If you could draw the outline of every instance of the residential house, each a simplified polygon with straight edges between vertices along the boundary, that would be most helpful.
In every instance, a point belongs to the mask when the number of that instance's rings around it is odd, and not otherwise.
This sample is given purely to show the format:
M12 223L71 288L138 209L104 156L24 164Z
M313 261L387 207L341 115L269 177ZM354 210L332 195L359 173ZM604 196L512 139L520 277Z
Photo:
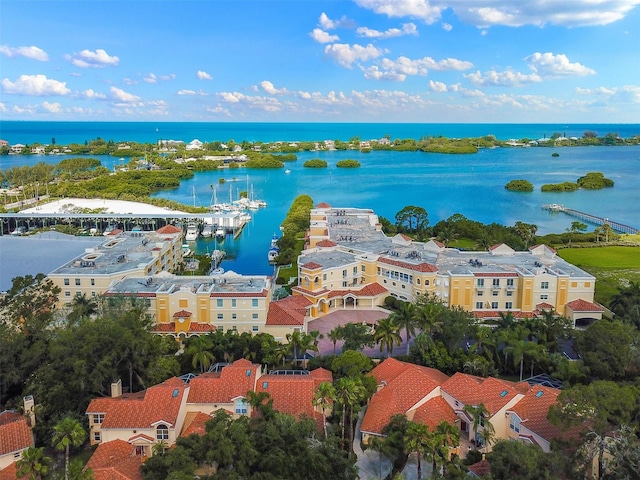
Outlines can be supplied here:
M203 147L203 142L197 139L195 139L185 146L186 150L201 150Z
M34 440L31 428L35 425L35 417L33 414L33 397L29 396L24 399L25 410L26 415L13 410L7 410L0 412L0 470L6 474L12 470L11 465L21 459L24 451L28 448L34 446Z
M26 145L22 144L15 144L11 146L10 145L9 154L21 154Z
M142 474L140 468L143 462L143 456L136 453L137 447L128 442L117 439L108 442L99 444L95 451L87 463L85 469L92 469L94 480L142 480Z

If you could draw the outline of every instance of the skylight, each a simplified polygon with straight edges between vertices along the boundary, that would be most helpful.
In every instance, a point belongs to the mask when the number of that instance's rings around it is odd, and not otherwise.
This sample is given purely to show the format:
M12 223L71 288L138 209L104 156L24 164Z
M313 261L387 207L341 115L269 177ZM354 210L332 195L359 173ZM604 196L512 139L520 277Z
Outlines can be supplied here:
M508 393L508 391L507 390L503 390L500 394L501 397L505 397Z
M538 398L542 396L544 393L545 392L541 390L537 392L535 396Z
M174 389L173 394L172 392L172 397L175 398L178 396L179 391L178 389Z

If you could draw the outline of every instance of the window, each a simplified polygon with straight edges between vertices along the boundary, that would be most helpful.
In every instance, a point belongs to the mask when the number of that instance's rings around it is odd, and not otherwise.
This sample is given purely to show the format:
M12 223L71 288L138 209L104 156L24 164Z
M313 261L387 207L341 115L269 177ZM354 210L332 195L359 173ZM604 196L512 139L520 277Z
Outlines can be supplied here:
M258 319L258 313L253 313L252 315L252 319Z
M235 313L232 314L232 318L234 321L237 317L237 314Z
M480 278L478 279L477 280L477 286L479 287L483 287L484 285L484 279Z
M156 431L156 438L158 441L162 441L169 440L169 431L167 426L163 424L161 424L157 426Z
M247 413L247 403L245 400L241 399L236 402L235 409L235 413L239 415L246 415Z
M67 278L64 279L64 284L65 286L69 286L70 284L70 280Z
M93 436L94 442L101 442L101 432L97 431L95 432L93 432Z
M222 326L217 326L217 331L222 332L224 331L224 327Z
M542 295L540 295L540 299L542 300L546 300L548 299L548 295L544 294Z
M237 332L237 326L233 325L235 326L232 326L232 330L233 332Z
M65 295L66 297L70 297L71 295L70 291L65 291Z
M365 272L365 265L361 265L361 272Z
M217 319L219 320L223 320L224 317L222 313L218 313L217 315Z
M96 292L94 291L92 291L91 294L92 297L96 297Z
M327 277L326 273L324 273L323 276L323 281L326 281Z
M347 275L347 270L343 270L342 275L344 277L348 276Z
M104 418L104 414L94 414L93 417L93 423L96 424L100 424L103 422Z
M491 308L493 309L497 309L498 307L498 302L492 302L491 304Z
M544 281L546 282L541 282L541 289L549 289L549 282L548 282Z
M417 285L421 285L421 281L418 277L418 279L416 279L416 283Z
M223 299L217 299L217 306L218 308L222 308L223 306Z
M521 432L520 431L520 420L516 415L512 414L510 416L510 429L511 429L517 433Z
M91 278L93 279L90 279L90 282L91 286L95 286L95 279Z
M500 285L500 279L498 278L494 278L492 283L494 287L499 287Z
M507 284L507 286L511 286L510 287L514 286L514 279L510 278L506 280Z
M81 281L80 278L76 278L75 280L75 284L76 286L80 286L81 285Z
M135 448L135 455L138 456L145 456L145 450L143 445L136 445Z
M15 452L13 455L14 459L20 459L21 455L22 452L20 450L19 452Z
M347 282L345 281L342 282L342 287L347 287Z
M507 291L506 294L506 296L513 296L513 292L511 291Z
M505 307L507 310L511 310L512 308L512 302L507 302L505 303Z
M354 266L353 269L353 274L356 275L357 275L358 271L358 270L357 266Z
M232 299L231 302L232 309L233 307L234 309L237 305L237 301L236 299Z
M254 332L258 332L259 330L259 326L255 325L252 326L252 331Z
M252 299L252 306L253 308L257 308L259 305L259 300L257 299Z
M477 296L483 296L483 292L482 290L478 290L477 292Z
M476 302L476 309L482 309L483 307L483 302L479 301L481 302Z
M186 299L179 299L179 307L182 308L187 308L188 306L188 300Z
M499 295L499 291L497 290L493 290L492 292L492 296L497 296Z

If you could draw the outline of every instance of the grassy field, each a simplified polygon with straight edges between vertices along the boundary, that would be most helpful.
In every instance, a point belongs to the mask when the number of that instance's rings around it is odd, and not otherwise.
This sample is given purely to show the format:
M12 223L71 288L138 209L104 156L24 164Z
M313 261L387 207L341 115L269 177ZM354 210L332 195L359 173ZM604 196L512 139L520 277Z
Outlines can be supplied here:
M640 282L640 247L626 246L607 246L594 248L568 248L559 250L558 255L569 262L588 272L596 277L595 300L604 305L608 305L612 297L617 293L619 288L627 286L630 281Z

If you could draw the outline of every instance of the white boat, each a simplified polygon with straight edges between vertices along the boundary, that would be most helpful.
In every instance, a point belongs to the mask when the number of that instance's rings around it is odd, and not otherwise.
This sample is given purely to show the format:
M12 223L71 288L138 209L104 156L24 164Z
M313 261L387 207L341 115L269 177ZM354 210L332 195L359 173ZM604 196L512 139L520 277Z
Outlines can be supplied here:
M216 238L221 239L225 238L226 234L225 230L221 228L218 228L215 232L215 234Z
M213 236L213 229L212 225L205 223L202 229L201 234L204 238L209 238Z
M287 174L291 173L291 170L290 169L286 169L285 172L285 174Z
M188 241L194 241L197 239L198 235L198 229L196 224L194 223L189 223L187 229L185 236L185 240Z

